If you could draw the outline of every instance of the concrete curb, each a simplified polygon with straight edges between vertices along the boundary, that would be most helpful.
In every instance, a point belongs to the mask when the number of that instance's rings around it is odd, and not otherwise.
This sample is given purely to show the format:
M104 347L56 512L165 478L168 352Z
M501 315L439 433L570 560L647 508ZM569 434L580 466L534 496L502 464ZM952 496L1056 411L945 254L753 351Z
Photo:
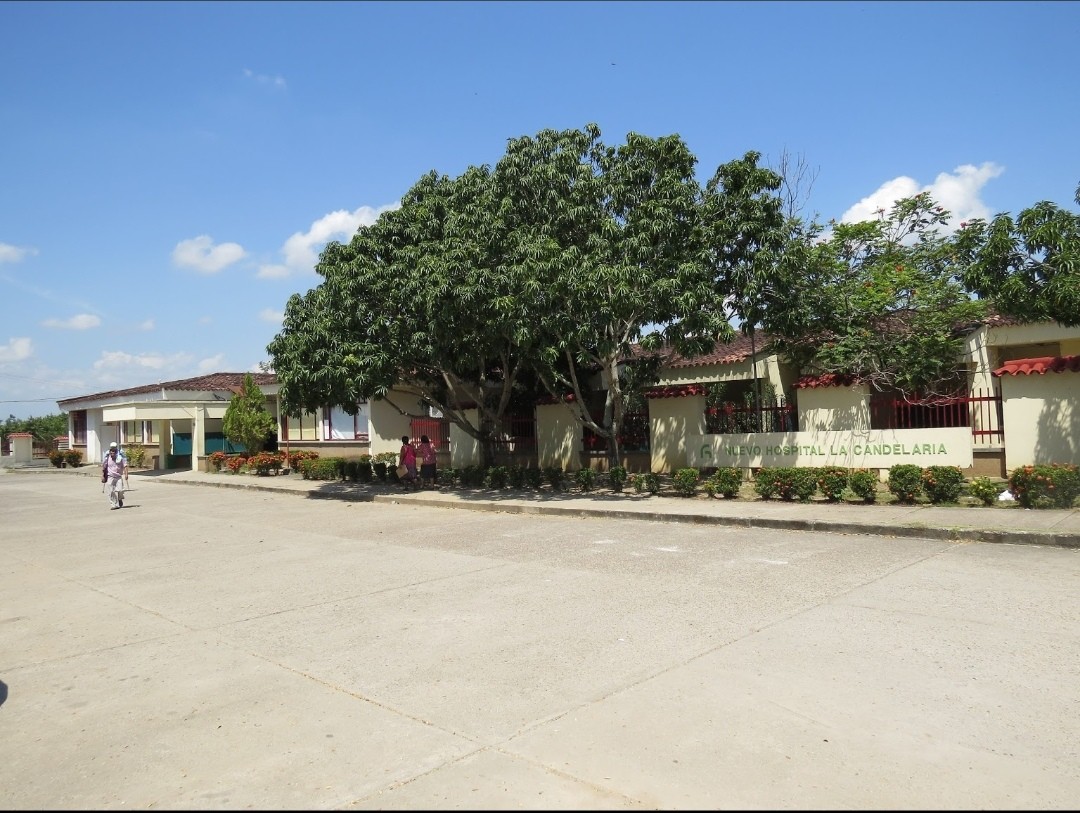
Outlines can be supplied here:
M407 501L411 505L507 513L564 516L587 518L609 518L737 527L930 539L957 542L979 542L1017 544L1031 544L1072 548L1080 548L1080 534L1061 534L1041 532L1004 531L964 528L937 528L810 520L798 520L761 517L730 517L699 514L670 514L659 512L629 511L614 509L567 508L545 505L518 505L489 502L449 503L443 501L414 498ZM401 502L395 495L374 495L374 502Z

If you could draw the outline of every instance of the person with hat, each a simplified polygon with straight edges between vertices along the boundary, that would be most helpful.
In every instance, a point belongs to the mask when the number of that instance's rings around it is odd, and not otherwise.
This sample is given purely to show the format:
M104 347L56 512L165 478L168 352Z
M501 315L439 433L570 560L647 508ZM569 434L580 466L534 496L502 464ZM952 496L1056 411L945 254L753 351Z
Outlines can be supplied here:
M126 458L119 449L117 442L111 442L103 463L102 472L102 482L107 486L106 490L109 497L111 509L123 508L123 496L124 490L120 480L126 475L127 465Z

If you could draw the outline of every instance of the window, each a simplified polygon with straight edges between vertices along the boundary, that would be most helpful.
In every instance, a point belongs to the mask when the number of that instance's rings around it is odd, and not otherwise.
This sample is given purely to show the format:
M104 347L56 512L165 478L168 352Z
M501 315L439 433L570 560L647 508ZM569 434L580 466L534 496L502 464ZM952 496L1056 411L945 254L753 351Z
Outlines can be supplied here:
M307 440L312 441L319 439L319 428L320 418L318 413L305 412L299 417L288 416L285 426L285 439L299 441Z
M350 415L343 409L339 407L334 407L326 409L327 417L326 440L368 440L368 420L366 404L361 404L358 413L354 416Z
M87 432L87 414L85 410L77 410L72 412L72 427L75 444L87 444L86 436Z

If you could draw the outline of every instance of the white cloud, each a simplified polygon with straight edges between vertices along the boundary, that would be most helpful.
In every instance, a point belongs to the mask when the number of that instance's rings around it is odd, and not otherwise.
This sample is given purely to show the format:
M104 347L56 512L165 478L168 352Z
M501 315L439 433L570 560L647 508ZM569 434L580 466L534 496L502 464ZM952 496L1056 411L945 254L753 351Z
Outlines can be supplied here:
M179 267L191 267L201 272L211 274L216 273L247 256L246 252L238 243L225 243L215 246L211 237L204 235L185 240L177 244L172 253L172 262Z
M137 329L144 331L152 331L155 327L155 321L151 318L145 320L137 326Z
M264 321L270 323L279 324L283 321L284 313L270 308L264 308L259 314L259 318Z
M101 320L98 316L90 314L78 314L66 320L62 320L54 318L50 318L43 321L42 325L46 327L63 329L82 330L94 328L100 326Z
M92 364L95 370L106 371L129 369L145 370L143 369L158 370L181 368L191 364L192 357L188 354L181 353L168 356L150 353L134 355L121 351L103 351L100 358Z
M20 337L18 338L11 338L6 345L0 345L0 363L7 362L16 362L24 360L28 358L32 355L33 351L32 343L30 338Z
M0 242L0 263L15 263L20 261L27 256L34 255L38 253L37 249L30 247L20 247L5 243Z
M319 253L328 241L335 240L345 242L351 238L361 226L372 225L383 212L398 209L400 204L396 203L377 208L363 206L353 211L341 210L329 213L313 223L308 231L295 233L287 239L281 250L284 260L283 264L269 264L260 266L258 273L259 278L283 278L297 273L312 272L317 262Z
M960 222L978 218L990 218L990 210L979 197L982 188L988 181L1001 175L1005 168L991 162L986 162L977 167L968 163L955 168L952 173L940 173L931 184L921 185L913 178L901 176L883 183L877 190L848 209L839 220L844 223L851 223L877 219L879 209L888 212L896 201L923 192L928 192L934 200L951 214L948 230L957 229Z
M286 89L286 81L281 75L274 75L258 74L249 69L245 68L243 72L245 77L261 85L267 85L280 90Z
M198 373L203 374L220 371L223 367L225 356L224 354L217 354L217 355L200 360L197 365Z

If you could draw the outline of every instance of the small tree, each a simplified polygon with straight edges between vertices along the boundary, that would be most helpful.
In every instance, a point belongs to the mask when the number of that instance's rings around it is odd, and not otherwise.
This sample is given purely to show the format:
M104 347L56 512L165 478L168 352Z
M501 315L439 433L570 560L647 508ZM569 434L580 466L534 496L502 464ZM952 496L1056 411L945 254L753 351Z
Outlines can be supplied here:
M232 398L223 419L223 432L230 442L241 444L251 454L261 451L268 436L275 430L275 420L265 407L265 397L250 374L245 374L241 388Z

